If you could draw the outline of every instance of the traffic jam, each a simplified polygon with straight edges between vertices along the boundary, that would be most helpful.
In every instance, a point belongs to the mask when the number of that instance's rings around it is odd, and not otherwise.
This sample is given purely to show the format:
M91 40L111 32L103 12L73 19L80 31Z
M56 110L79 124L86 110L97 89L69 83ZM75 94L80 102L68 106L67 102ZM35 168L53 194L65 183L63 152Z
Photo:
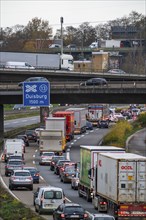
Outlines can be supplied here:
M123 110L117 114L115 109L110 109L108 105L93 104L85 108L69 108L63 111L57 111L53 113L51 117L46 118L44 127L36 128L33 130L26 130L24 134L19 134L15 137L5 139L1 159L4 165L4 173L5 177L9 178L8 183L8 187L10 191L19 190L29 190L33 192L33 205L36 212L40 214L47 214L51 212L54 220L63 219L65 215L67 219L96 219L113 220L122 217L136 216L138 215L145 216L145 205L144 201L143 190L145 186L145 171L143 167L146 163L146 158L136 154L126 153L124 149L114 146L92 146L80 145L80 162L71 161L67 154L67 143L70 143L75 137L75 135L81 135L88 130L91 131L96 128L101 129L109 129L113 123L122 120L129 120L137 116L130 110ZM53 186L48 184L40 185L41 177L41 173L34 164L31 167L27 162L26 154L27 150L32 144L37 147L39 154L38 165L43 168L47 166L51 172L59 178L60 182L70 184L70 188L77 191L79 197L85 198L87 202L92 202L94 209L98 210L96 214L87 212L83 206L77 203L68 202L66 198L65 191L60 187ZM34 184L39 184L34 193ZM136 169L138 173L135 175ZM138 178L140 174L141 179ZM111 213L110 215L106 213Z

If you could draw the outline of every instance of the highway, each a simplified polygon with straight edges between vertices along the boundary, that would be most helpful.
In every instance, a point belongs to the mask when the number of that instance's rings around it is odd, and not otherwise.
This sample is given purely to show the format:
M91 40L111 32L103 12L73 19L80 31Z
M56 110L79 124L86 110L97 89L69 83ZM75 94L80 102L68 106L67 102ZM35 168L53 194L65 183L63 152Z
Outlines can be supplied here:
M26 160L26 165L33 166L38 166L36 167L40 170L41 176L41 180L39 185L49 184L54 186L58 186L64 189L67 199L67 200L80 203L81 204L90 212L96 213L97 211L94 209L92 204L87 202L85 199L81 198L78 197L78 192L71 189L71 185L69 183L63 184L65 183L60 182L60 178L51 171L50 170L48 166L40 166L39 163L39 158L38 145L33 143L29 145L31 146L26 148L25 158ZM73 141L68 143L68 150L66 153L66 157L71 159L72 161L76 161L76 162L80 160L79 147L81 145L99 145L99 143L104 135L108 132L109 132L109 129L100 129L96 128L92 131L88 131L84 134L80 135L76 135L74 140ZM146 130L145 128L142 132L138 133L137 133L132 137L128 143L128 147L129 151L143 155L145 155L145 153L146 145L144 141L146 138ZM24 189L25 190L16 190L12 192L17 198L34 210L33 201L33 193ZM3 180L6 185L8 185L8 177L5 177L4 172L4 163L0 163L1 168L1 172ZM45 219L53 220L52 219L52 217L47 215L43 215ZM37 187L38 187L38 184L34 184L34 192ZM17 125L21 125L20 121ZM139 219L142 220L142 218Z

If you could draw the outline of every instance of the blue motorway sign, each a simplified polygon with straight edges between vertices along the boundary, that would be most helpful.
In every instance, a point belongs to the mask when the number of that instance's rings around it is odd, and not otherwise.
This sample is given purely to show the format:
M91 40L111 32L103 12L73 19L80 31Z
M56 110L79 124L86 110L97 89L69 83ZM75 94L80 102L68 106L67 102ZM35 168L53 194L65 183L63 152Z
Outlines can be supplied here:
M24 82L23 85L23 105L26 106L38 106L42 107L49 106L50 104L50 82L48 81L41 81L39 82Z

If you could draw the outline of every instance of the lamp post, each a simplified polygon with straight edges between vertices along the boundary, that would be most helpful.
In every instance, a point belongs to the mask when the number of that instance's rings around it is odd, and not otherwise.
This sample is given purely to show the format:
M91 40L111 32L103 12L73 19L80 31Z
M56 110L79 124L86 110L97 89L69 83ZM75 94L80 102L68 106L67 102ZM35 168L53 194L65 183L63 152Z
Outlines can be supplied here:
M61 26L61 56L63 53L63 17L60 18Z

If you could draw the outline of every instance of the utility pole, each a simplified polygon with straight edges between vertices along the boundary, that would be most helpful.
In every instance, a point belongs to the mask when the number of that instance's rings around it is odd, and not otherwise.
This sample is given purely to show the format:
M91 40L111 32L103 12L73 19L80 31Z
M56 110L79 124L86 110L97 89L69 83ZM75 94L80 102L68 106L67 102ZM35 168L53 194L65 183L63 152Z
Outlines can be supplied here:
M63 17L60 18L61 26L61 56L63 53Z

